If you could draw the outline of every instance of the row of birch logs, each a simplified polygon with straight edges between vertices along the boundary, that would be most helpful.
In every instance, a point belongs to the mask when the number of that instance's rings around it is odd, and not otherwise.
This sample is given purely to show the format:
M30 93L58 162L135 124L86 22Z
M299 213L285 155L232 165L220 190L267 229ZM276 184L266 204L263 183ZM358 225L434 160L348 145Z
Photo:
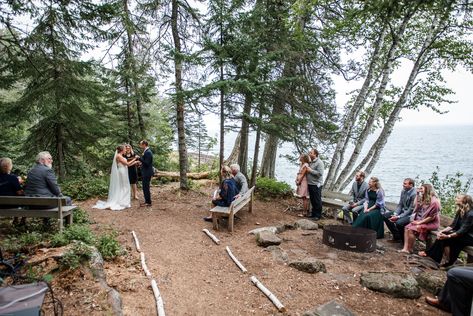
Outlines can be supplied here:
M160 316L165 316L164 305L164 303L155 279L153 279L152 275L148 268L146 264L145 258L145 254L141 250L138 238L135 232L131 231L135 244L136 250L139 251L142 268L145 274L151 282L151 285L153 293L155 298L157 311L157 315Z
M270 291L269 291L254 275L250 277L251 282L267 296L280 312L285 312L286 310L285 306L281 303L277 297ZM229 256L242 272L245 273L248 271L234 255L228 246L226 246L226 250ZM218 245L220 244L220 240L207 229L203 229L203 232Z

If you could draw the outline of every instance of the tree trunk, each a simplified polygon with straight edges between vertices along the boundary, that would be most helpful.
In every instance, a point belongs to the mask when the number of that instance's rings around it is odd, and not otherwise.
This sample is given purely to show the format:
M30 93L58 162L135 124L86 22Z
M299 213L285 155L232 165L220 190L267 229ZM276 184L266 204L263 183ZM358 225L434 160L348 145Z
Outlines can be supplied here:
M131 28L131 23L130 14L128 6L128 0L123 0L125 24L126 34L127 32L128 49L128 53L127 55L129 58L127 65L131 68L127 73L127 75L131 75L132 79L131 81L131 85L133 88L133 93L135 101L138 120L138 124L141 138L145 139L146 135L145 130L144 123L142 115L142 110L141 97L137 81L136 74L137 71L133 45L133 32Z
M188 162L187 151L185 137L184 114L184 103L182 83L182 68L181 45L178 27L178 0L172 0L171 26L175 51L174 57L175 75L176 110L177 114L178 144L180 171L180 188L187 190L188 186L187 176Z
M376 67L382 54L382 49L386 35L386 25L383 25L376 41L366 77L353 105L344 117L342 126L332 158L325 182L324 187L331 191L335 188L333 186L335 182L337 171L343 162L343 157L350 139L351 132L356 122L357 117L362 108L369 91L369 88L376 72Z
M340 191L340 185L347 180L351 181L351 177L347 179L347 175L351 172L358 158L365 143L373 128L373 125L377 118L382 105L386 90L392 70L393 61L395 60L394 55L396 53L400 43L400 39L403 35L406 29L408 22L410 21L411 15L407 14L405 17L398 30L393 34L394 38L393 39L386 57L384 57L385 61L382 68L382 79L377 91L374 103L369 112L369 115L365 123L365 125L360 135L358 135L355 146L350 157L350 158L338 177L334 185L336 191Z
M256 185L256 178L258 166L259 152L260 147L261 129L259 125L258 125L256 133L256 137L254 151L253 163L252 172L251 176L250 187L252 187ZM262 111L261 106L260 104L259 115L259 122L263 121L262 120Z
M275 178L275 167L277 155L277 151L279 140L277 136L270 134L265 144L265 147L262 159L261 169L260 172L260 176L265 177L271 178Z
M126 98L127 114L127 118L128 138L128 143L131 144L133 139L133 129L132 116L132 112L131 103L129 97L130 97L129 86L129 82L128 78L125 78L125 89L127 100Z
M435 18L430 29L432 31L427 35L422 47L412 68L408 79L402 93L390 114L380 134L375 142L371 147L368 153L362 161L347 179L341 184L340 189L342 190L347 187L356 171L366 166L365 171L368 175L371 173L377 163L390 135L391 134L395 124L398 120L401 111L405 105L409 96L415 84L415 80L421 69L422 65L425 61L428 48L431 46L434 36L442 27L442 20Z
M244 110L243 108L242 122L240 134L241 134L240 148L238 158L238 163L240 167L241 172L247 176L248 164L248 160L249 126L249 119L251 115L251 108L253 96L252 96L251 92L245 92Z
M227 166L232 164L237 163L238 158L239 156L241 140L241 131L240 131L237 136L235 140L234 145L232 151L228 157L224 162L224 165L228 165Z

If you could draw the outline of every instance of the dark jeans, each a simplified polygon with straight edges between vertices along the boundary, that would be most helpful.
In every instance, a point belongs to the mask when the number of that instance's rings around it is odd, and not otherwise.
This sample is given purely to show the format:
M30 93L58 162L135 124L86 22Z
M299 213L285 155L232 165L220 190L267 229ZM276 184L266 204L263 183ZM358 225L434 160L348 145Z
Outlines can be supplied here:
M439 295L439 300L441 304L445 309L450 310L453 316L469 316L472 302L473 284L473 267L457 267L449 270L447 274L447 280Z
M392 222L388 219L395 214L391 211L388 212L384 213L384 221L386 225L391 232L394 240L404 240L404 229L406 225L410 223L410 216L407 216L399 218L396 222Z
M151 180L151 176L143 176L142 179L142 186L145 202L147 204L152 204L151 201L150 184Z
M310 200L312 207L311 217L316 218L321 218L322 214L322 197L321 199L322 186L318 187L317 185L308 185L309 194Z

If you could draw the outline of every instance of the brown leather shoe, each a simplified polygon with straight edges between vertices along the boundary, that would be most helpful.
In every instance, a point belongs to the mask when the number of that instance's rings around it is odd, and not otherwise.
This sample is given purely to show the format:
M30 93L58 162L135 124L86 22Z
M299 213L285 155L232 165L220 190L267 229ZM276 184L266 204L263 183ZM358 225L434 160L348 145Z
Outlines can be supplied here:
M438 298L426 297L425 298L426 303L437 308L441 309L441 306Z
M153 205L146 203L140 203L140 207L150 207Z

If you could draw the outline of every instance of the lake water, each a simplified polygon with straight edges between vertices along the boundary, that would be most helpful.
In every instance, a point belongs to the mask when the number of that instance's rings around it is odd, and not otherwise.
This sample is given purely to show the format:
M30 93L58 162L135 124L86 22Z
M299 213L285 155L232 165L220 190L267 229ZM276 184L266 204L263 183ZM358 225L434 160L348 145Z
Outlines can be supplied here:
M464 173L464 179L473 177L473 125L467 126L399 126L395 128L384 149L376 166L371 174L378 177L386 193L387 201L397 201L402 187L403 178L410 177L428 180L438 165L440 171L439 175L442 180L445 175L453 175L457 172ZM294 181L298 166L289 162L284 158L278 157L276 164L276 178L289 184L294 187ZM283 143L278 150L278 155L290 154L292 150L292 144ZM227 136L225 150L227 156L230 152L234 142L235 134ZM249 149L249 157L253 156L254 151ZM473 194L473 190L471 186L468 194ZM254 147L254 141L249 145Z

